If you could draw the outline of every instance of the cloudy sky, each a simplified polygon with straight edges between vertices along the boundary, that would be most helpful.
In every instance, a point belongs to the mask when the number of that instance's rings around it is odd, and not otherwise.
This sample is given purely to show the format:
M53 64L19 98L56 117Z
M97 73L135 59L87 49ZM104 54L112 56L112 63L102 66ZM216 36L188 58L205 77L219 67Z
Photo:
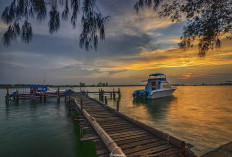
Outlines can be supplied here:
M79 48L79 36L81 29L80 24L74 30L69 22L62 22L59 32L52 35L49 34L49 30L47 26L47 21L42 22L32 21L33 27L33 38L29 45L16 41L12 43L11 47L4 47L2 39L0 43L0 84L5 83L42 83L45 73L46 83L53 84L79 84L79 82L84 82L88 84L96 83L100 81L106 81L112 84L141 84L142 80L146 79L148 74L159 72L166 74L170 83L185 83L189 84L210 83L220 83L232 80L232 41L224 39L220 50L216 50L208 52L206 57L202 58L198 57L198 49L194 48L187 50L180 50L177 45L184 26L186 22L176 23L171 23L170 20L164 18L160 19L154 11L146 10L138 16L133 9L134 0L102 0L99 8L104 15L109 15L110 19L106 27L106 37L105 41L100 43L97 51L89 51ZM11 1L9 0L0 0L0 14ZM7 26L0 20L0 37L7 30Z

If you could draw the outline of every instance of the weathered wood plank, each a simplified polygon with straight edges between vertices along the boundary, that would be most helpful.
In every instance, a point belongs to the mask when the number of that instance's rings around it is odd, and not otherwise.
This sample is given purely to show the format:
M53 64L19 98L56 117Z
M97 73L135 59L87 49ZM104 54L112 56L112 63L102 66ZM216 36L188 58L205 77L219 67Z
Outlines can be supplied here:
M157 139L153 138L155 139L150 139L139 141L126 144L122 145L118 145L124 150L130 148L139 146L145 144L147 144L155 142L160 141L160 139Z
M88 137L85 137L81 138L82 143L83 142L86 141L90 141L95 139L99 139L99 136L92 136Z
M148 149L146 149L136 152L134 152L128 155L132 156L143 156L153 153L158 153L166 150L173 147L174 146L170 145L164 144L166 145L161 145L157 147L153 147Z
M150 139L152 138L149 136L144 135L146 136L132 138L132 139L125 140L117 141L117 143L121 148L122 146L123 145L128 145L135 142L141 141L145 140Z
M186 146L184 142L171 136L146 125L138 121L128 117L121 113L116 111L110 107L103 104L102 102L96 101L93 99L85 96L82 97L83 103L83 108L89 117L88 122L91 123L91 117L93 117L94 121L98 123L98 124L107 136L111 138L113 142L121 148L122 152L129 156L154 156L171 155L175 155L184 150L183 148ZM93 139L92 140L97 142L96 148L98 156L109 156L110 152L104 143L99 138ZM99 137L102 132L98 132L98 136L91 128L87 128L87 132L89 133L89 139L94 136ZM89 123L84 123L86 120L82 117L80 117L80 126L84 127L88 127ZM77 102L80 102L81 98L81 94L74 97L77 98Z
M109 152L109 151L106 147L105 149L101 149L96 151L96 154L99 155L108 154Z
M165 145L167 144L163 141L154 141L154 142L142 145L140 145L137 147L135 147L123 150L125 152L123 153L130 154L136 152L137 152L150 149L151 148L152 148L160 146Z

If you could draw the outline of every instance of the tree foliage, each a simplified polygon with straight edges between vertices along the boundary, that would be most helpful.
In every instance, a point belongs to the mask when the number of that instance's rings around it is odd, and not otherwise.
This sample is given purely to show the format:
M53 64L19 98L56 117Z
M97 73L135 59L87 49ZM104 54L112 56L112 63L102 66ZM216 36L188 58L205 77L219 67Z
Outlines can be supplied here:
M97 49L98 39L104 40L105 36L105 25L109 17L104 17L99 10L97 6L97 0L13 0L11 4L5 8L2 14L2 19L5 24L8 24L8 30L4 33L3 37L4 45L9 46L12 40L15 40L19 37L21 37L22 41L26 43L30 42L33 34L31 20L36 19L42 21L46 19L49 13L49 23L48 21L49 32L52 34L58 31L61 24L61 20L66 21L69 19L74 29L76 27L79 13L81 16L82 30L79 41L80 47L83 47L87 50L94 48Z
M179 22L182 20L187 20L187 25L183 29L183 33L181 37L180 36L181 41L179 44L180 48L186 48L193 47L193 43L196 41L198 42L199 50L199 56L204 56L209 49L220 48L221 44L221 40L224 35L231 39L232 29L232 0L177 0L173 1L165 0L138 0L133 7L138 14L144 7L150 8L152 7L158 14L161 17L170 17L172 22Z

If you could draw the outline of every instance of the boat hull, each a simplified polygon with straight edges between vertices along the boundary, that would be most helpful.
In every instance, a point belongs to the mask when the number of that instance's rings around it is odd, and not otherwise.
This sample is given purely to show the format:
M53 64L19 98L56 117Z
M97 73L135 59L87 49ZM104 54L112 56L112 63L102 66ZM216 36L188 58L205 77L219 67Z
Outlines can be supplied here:
M168 90L156 91L151 94L153 95L150 95L146 98L151 99L161 98L164 97L171 96L176 89L170 89Z

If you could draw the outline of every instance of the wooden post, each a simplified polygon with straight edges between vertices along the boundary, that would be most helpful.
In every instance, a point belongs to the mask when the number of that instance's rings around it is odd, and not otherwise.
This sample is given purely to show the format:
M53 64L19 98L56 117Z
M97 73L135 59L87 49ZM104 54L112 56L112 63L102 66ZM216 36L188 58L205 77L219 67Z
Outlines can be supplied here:
M118 95L120 99L121 97L121 95L120 88L118 88Z
M67 100L67 95L65 93L65 104Z
M60 91L59 93L59 87L58 85L57 96L57 100L59 103L60 99L60 93L59 95Z
M7 95L6 93L5 99L6 103L9 103L9 89L7 85L7 90L6 88L7 91Z
M115 99L115 92L113 87L113 99Z
M33 103L35 100L35 90L33 90Z
M47 97L47 93L45 91L44 96L44 102L46 102Z
M99 88L99 101L101 97L101 92Z
M116 110L119 111L119 100L117 100L117 105L116 108L117 106Z
M110 99L112 99L112 92L110 92Z
M107 105L107 97L105 95L105 105Z
M16 102L19 102L19 94L17 90L16 93Z
M40 101L42 101L42 92L40 95Z
M102 90L102 98L101 98L103 102L104 98L104 90Z
M87 89L86 97L88 97L88 91Z

